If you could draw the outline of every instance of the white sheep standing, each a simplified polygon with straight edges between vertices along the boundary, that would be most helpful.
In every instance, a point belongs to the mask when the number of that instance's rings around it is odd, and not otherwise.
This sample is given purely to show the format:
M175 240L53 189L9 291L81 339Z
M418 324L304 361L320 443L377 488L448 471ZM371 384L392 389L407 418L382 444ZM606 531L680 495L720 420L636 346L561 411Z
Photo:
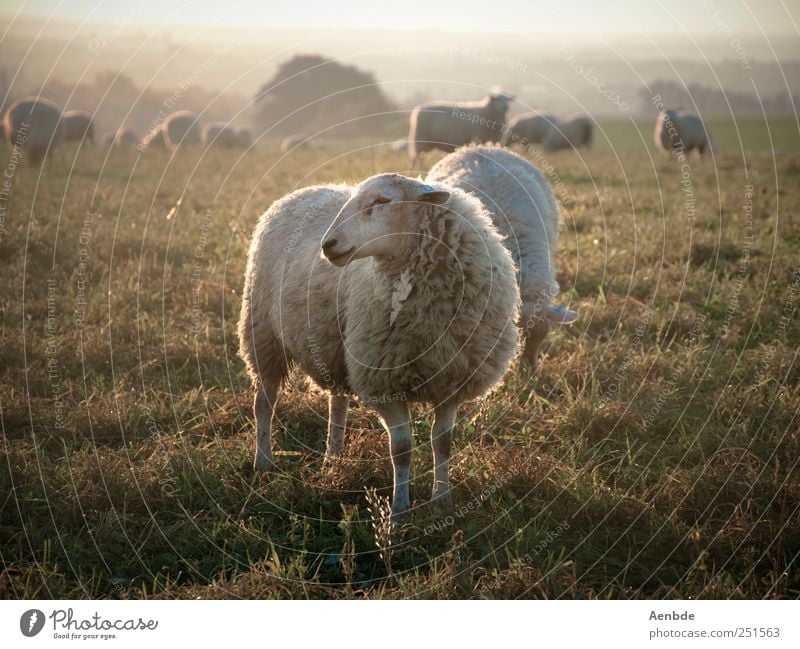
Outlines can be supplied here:
M523 358L535 370L538 364L538 353L552 322L564 324L572 322L578 316L574 312L551 306L559 291L556 275L556 260L559 230L559 209L550 185L542 173L524 158L502 147L491 146L463 147L442 159L429 172L425 181L432 184L441 183L472 194L481 200L511 253L518 269L518 279L522 302L520 323L525 341Z
M456 409L463 400L483 396L500 381L517 354L519 301L512 258L479 200L458 189L429 185L397 174L381 174L356 185L317 186L297 191L275 202L259 221L249 250L239 329L240 352L256 390L254 409L257 425L256 470L272 469L271 422L278 391L291 366L296 364L330 394L327 454L338 454L343 447L349 394L376 409L389 433L394 474L393 517L402 516L410 507L409 487L412 441L407 404L418 402L432 403L435 417L432 429L434 476L433 499L446 508L451 507L448 464Z
M713 153L713 146L708 130L702 120L697 116L678 109L667 109L659 111L654 131L654 140L657 147L669 154L676 154L680 152L689 153L696 148L701 156L707 151Z
M508 146L519 144L524 147L533 144L541 144L551 128L558 124L558 118L552 114L536 110L517 115L510 120L503 134L502 141L503 145Z
M94 123L92 114L88 112L79 110L65 111L62 117L62 125L64 141L77 141L82 142L87 139L90 143L94 141Z
M408 149L412 162L412 168L416 168L422 154L430 150L438 149L446 151L452 151L460 146L472 143L499 142L502 136L505 125L506 115L512 98L504 94L490 94L480 101L466 102L453 102L437 101L420 104L413 109L410 118L410 127L408 141Z
M593 140L593 124L591 119L584 115L572 115L559 121L548 130L542 142L545 151L554 151L566 148L590 148Z
M63 130L61 122L62 113L60 108L52 102L41 97L25 97L14 102L6 111L4 117L4 133L10 147L26 151L33 163L38 164L63 140Z

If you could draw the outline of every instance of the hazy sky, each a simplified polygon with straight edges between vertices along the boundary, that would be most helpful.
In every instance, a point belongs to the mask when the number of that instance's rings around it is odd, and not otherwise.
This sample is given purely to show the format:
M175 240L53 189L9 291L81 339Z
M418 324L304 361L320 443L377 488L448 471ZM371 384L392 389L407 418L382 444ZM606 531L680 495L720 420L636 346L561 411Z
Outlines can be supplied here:
M757 33L797 33L800 22L800 0L592 0L446 0L403 0L399 2L384 2L377 0L181 0L2 0L2 11L81 21L87 19L108 22L140 22L188 24L210 24L251 27L416 29L460 31L507 30L542 33L557 32L629 33L649 32L717 31L721 23L734 34Z

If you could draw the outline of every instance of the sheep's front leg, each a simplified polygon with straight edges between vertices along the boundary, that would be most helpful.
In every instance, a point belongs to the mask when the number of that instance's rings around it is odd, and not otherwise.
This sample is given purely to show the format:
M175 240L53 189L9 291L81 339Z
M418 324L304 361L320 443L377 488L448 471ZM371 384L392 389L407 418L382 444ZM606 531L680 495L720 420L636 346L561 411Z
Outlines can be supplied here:
M433 503L449 513L453 508L449 480L449 461L452 439L452 434L456 418L457 404L453 403L443 403L435 408L435 416L432 431L432 442L434 475L432 498Z
M341 454L344 448L345 432L349 399L347 396L338 395L331 393L329 400L329 416L328 433L326 455L333 456Z
M410 496L409 489L411 456L412 458L412 438L406 405L400 401L378 405L377 409L390 436L390 447L394 472L394 479L392 509L392 518L395 522L405 517L410 507Z
M262 378L256 388L254 404L254 413L257 431L254 467L255 471L270 471L274 469L274 465L271 447L271 423L280 384L280 380L273 380Z

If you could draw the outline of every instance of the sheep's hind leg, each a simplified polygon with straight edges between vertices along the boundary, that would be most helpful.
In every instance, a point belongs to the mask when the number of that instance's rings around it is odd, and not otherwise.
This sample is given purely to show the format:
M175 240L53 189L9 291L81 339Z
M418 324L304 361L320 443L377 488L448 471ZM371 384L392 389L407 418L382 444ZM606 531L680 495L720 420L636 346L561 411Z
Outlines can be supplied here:
M335 456L340 454L344 451L345 434L349 400L347 396L338 395L331 393L329 400L329 418L326 456Z
M275 469L271 448L271 424L281 379L262 378L257 386L254 403L254 413L256 421L256 445L254 467L255 471L270 471Z
M449 479L449 461L451 449L452 435L456 417L457 403L445 403L436 407L431 440L433 455L434 479L432 497L432 502L447 513L452 513L453 507Z
M381 404L376 407L390 436L390 447L394 472L394 481L392 507L392 520L396 522L406 517L410 506L409 484L410 480L410 468L413 442L409 422L407 406L401 402L392 402L385 404Z

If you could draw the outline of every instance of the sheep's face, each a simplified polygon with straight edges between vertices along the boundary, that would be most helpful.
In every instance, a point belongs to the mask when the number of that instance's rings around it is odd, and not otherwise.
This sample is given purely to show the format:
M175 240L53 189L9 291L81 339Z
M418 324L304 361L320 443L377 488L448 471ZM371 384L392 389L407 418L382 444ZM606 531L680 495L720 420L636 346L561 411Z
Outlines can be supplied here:
M507 95L501 94L490 95L489 102L490 109L494 115L498 116L498 119L505 119L510 104L513 98Z
M337 266L344 266L354 260L369 257L390 258L405 251L409 240L419 230L417 211L420 203L443 204L449 199L451 193L427 185L422 182L396 174L382 174L366 180L356 187L352 196L342 208L322 241L322 255L331 263Z

